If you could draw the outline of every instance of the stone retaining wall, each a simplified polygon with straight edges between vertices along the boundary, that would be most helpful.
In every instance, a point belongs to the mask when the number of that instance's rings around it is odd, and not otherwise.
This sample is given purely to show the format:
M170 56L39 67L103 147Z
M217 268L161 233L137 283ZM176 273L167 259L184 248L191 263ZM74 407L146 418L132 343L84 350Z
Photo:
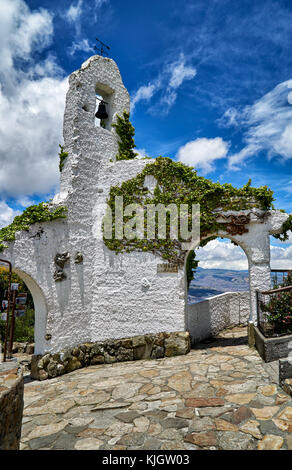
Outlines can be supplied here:
M290 345L292 342L292 334L288 335L276 337L272 337L266 338L262 333L257 327L254 327L255 341L255 346L258 352L262 358L265 362L270 362L284 358L284 359L288 357L291 349Z
M157 359L161 358L187 354L190 350L190 336L188 332L176 332L143 335L120 339L108 340L103 342L89 343L84 343L74 347L66 349L58 353L33 356L31 366L31 376L38 380L44 380L68 373L74 370L91 365L103 364L144 359Z
M0 450L18 450L20 442L23 407L23 380L22 373L15 363L10 363L8 362L0 364Z

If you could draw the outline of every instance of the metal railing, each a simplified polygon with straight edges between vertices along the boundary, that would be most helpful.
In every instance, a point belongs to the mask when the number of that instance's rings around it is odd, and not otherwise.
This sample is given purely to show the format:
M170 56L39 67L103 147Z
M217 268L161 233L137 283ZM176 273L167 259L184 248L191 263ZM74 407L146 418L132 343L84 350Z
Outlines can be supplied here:
M292 285L287 285L264 291L256 291L257 299L257 322L259 330L267 337L272 337L283 336L292 333L292 305L291 301L292 297ZM286 282L292 272L291 270L274 269L270 271L274 282L274 286L280 285ZM282 313L280 319L275 319L275 315L277 314L280 302L281 304ZM274 320L270 320L272 315Z
M292 270L278 269L271 269L271 279L274 284L276 284L283 283L287 278L292 272Z

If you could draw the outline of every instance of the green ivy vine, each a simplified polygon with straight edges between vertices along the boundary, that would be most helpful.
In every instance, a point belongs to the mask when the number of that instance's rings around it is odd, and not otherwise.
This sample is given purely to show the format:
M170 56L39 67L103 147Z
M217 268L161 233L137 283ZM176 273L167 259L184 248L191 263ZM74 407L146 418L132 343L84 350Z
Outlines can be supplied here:
M15 240L15 235L17 231L23 230L28 231L31 225L38 222L48 222L57 219L62 218L66 218L67 207L63 206L58 207L52 211L49 203L42 202L37 205L33 205L25 209L21 215L16 216L11 224L6 227L0 229L0 253L7 247L4 242L11 242Z
M123 118L117 115L117 119L116 123L112 124L112 127L114 127L119 138L118 147L118 153L116 156L116 160L127 160L134 159L138 154L133 151L136 146L134 140L135 130L129 119L129 114L125 110L123 113Z
M59 171L62 172L65 162L65 161L68 156L68 152L64 152L63 147L60 143L59 145L60 149L59 156Z
M251 181L239 189L234 187L230 184L215 183L203 177L197 175L193 168L165 157L158 157L154 162L146 165L142 172L134 178L124 182L119 186L115 186L111 188L107 202L112 211L113 219L112 227L114 231L115 211L115 196L123 196L124 207L130 204L141 204L144 208L144 219L145 237L147 224L147 216L146 205L151 204L163 204L167 206L174 203L178 205L187 204L190 212L188 223L191 231L191 210L192 204L200 204L200 212L201 238L204 239L208 235L216 237L220 229L224 230L224 224L217 223L215 209L219 208L223 211L232 210L236 211L254 208L265 210L273 208L273 192L266 185L258 188L251 187ZM117 253L124 252L138 251L151 252L160 256L169 262L183 264L185 255L181 249L182 239L174 240L170 238L170 220L168 215L166 219L167 226L166 239L156 238L152 240L145 238L124 239L120 240L115 238L108 239L104 237L104 241L107 247ZM148 189L143 185L146 175L151 175L156 179L157 184L153 194L149 194ZM124 217L124 225L132 217Z

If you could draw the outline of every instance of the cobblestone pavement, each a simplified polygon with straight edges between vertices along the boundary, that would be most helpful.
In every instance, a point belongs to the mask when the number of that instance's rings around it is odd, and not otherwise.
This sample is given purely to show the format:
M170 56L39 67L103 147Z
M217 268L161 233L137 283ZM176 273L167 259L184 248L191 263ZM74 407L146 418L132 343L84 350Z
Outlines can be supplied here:
M126 450L147 449L151 450L242 449L292 449L292 399L275 383L268 366L264 364L258 354L247 346L246 328L227 330L212 342L199 345L186 356L93 366L44 382L28 382L25 386L25 404L23 420L21 449L105 449Z

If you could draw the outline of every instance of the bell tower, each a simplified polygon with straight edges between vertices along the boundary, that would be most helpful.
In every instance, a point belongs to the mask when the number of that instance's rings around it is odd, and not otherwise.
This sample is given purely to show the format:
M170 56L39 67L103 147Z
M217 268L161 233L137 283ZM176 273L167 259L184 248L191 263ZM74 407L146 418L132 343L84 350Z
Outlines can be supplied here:
M96 182L101 165L115 160L118 149L118 140L115 130L112 125L118 115L122 115L124 111L129 112L130 106L129 94L123 84L119 70L115 62L111 59L97 55L95 55L82 64L81 68L70 75L69 80L69 89L67 93L63 127L64 145L64 151L68 153L61 175L61 194L65 195L81 187ZM102 119L102 128L94 115L101 99L106 103L107 118Z

